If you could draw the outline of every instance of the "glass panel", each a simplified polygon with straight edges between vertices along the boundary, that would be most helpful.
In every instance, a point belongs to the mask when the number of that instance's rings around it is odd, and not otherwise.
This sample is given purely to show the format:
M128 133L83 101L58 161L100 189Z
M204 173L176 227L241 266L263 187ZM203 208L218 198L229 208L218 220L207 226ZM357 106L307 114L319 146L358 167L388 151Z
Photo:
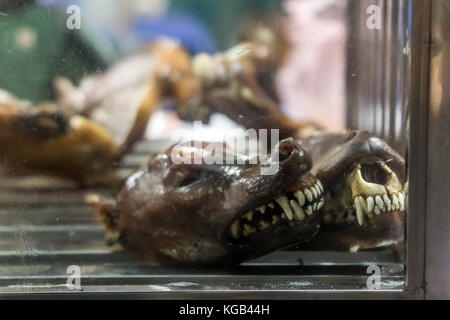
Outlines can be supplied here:
M180 0L86 1L41 0L37 1L1 1L0 12L0 293L16 292L129 291L137 292L219 290L368 290L377 289L402 290L404 285L405 225L408 191L405 160L407 153L411 58L411 1L255 0L240 1Z

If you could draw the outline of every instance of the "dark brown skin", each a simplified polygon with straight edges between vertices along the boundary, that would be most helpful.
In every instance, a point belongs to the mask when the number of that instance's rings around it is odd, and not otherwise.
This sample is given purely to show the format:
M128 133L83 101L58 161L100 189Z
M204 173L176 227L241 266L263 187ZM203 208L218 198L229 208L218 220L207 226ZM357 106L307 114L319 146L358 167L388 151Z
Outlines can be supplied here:
M320 132L314 126L294 121L286 117L272 100L266 95L261 87L257 84L256 77L250 73L242 72L237 78L227 82L222 86L212 86L204 90L198 100L193 99L188 103L179 108L180 116L188 120L203 120L215 112L223 113L236 122L248 129L279 129L280 138L294 137L311 155L314 165L312 171L323 183L326 190L338 180L343 179L358 163L382 161L387 161L392 170L399 176L401 183L405 184L405 164L403 159L382 140L366 132L346 131L334 133ZM398 247L402 242L403 236L404 211L396 211L374 217L361 227L356 223L348 227L332 228L320 233L313 242L306 244L309 248L329 250L330 249L348 250L352 248L364 248L369 249L393 244Z
M146 170L137 172L128 179L116 197L116 205L100 200L92 201L92 205L110 234L117 234L119 243L140 259L154 261L165 264L187 265L192 264L225 264L236 263L263 255L275 250L309 240L318 232L320 216L315 213L301 221L285 219L238 242L229 236L230 225L248 211L271 202L274 197L306 187L315 182L315 178L309 172L312 164L309 156L292 138L281 142L274 149L271 156L256 164L176 164L177 154L187 155L193 150L191 156L210 154L205 143L191 148L189 143L174 146L151 160ZM261 167L272 162L279 157L279 167L274 175L260 175ZM232 157L240 157L234 153Z
M363 131L348 131L337 133L323 133L319 132L299 141L304 148L310 153L313 160L312 172L323 182L325 189L330 189L337 180L342 180L347 173L352 170L357 163L373 163L380 160L388 163L390 168L394 171L403 186L406 180L405 163L402 157L398 154L385 142L381 139ZM308 248L332 250L347 250L352 247L356 246L360 249L369 249L393 245L397 252L401 253L403 244L404 232L404 211L395 211L378 215L366 220L362 227L356 223L346 226L328 226L323 223L321 231L307 246Z
M405 163L402 157L391 148L385 141L365 131L344 130L341 132L317 132L306 138L299 139L298 141L308 152L311 156L313 160L313 166L312 171L323 183L327 185L333 182L333 180L347 168L351 167L354 163L370 157L375 157L389 162L391 169L392 167L403 183L405 182Z

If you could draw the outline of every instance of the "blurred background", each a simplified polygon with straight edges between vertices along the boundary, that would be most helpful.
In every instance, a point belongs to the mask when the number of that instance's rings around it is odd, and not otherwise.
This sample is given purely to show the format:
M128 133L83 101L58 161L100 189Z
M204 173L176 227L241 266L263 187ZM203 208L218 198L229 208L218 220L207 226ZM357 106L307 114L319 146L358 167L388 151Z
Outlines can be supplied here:
M200 0L143 0L121 1L95 0L22 0L18 1L0 0L0 87L23 99L31 100L35 103L55 99L51 81L57 76L67 77L77 85L86 76L101 72L114 63L145 45L163 36L177 39L192 55L202 52L212 53L223 50L237 44L239 35L252 23L263 21L280 30L289 40L291 47L288 57L275 76L282 107L290 116L298 119L316 122L325 128L336 129L344 127L345 115L345 47L347 34L344 16L347 1L315 0L232 0L222 1ZM169 106L154 115L149 127L149 137L164 136L168 130L182 125L175 115L173 108ZM81 28L71 30L65 25L70 14L66 11L72 5L79 6L81 15ZM225 119L215 117L211 126L234 126Z

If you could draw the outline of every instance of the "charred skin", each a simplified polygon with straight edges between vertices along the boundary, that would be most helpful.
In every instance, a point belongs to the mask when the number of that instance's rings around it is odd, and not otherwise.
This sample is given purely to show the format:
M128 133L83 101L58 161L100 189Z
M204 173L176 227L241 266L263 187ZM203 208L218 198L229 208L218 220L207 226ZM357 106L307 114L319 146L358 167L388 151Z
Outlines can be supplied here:
M293 139L280 142L271 156L256 164L250 164L248 157L245 164L186 164L176 160L186 156L191 157L211 154L210 144L192 145L188 143L174 146L151 160L147 169L136 173L128 179L116 197L116 204L114 208L101 200L90 202L110 234L119 233L119 243L140 259L154 261L165 264L190 265L232 264L260 256L275 250L308 240L316 234L319 228L321 194L317 194L312 201L316 210L306 215L301 216L292 211L284 212L285 201L296 200L294 193L317 186L319 182L309 171L312 164L309 156ZM261 167L274 161L278 156L279 166L274 175L260 175ZM221 148L238 159L239 155L234 154L222 144L215 144L216 148ZM303 207L310 205L308 201Z
M246 128L261 129L278 129L281 138L293 137L299 129L314 129L311 125L298 122L284 115L280 110L277 103L265 89L268 85L266 81L260 80L268 73L273 73L274 67L270 50L264 45L253 42L244 42L223 53L212 56L204 54L200 54L194 57L192 63L193 74L197 82L196 86L184 100L178 100L179 105L178 112L180 118L189 121L203 121L207 122L213 113L222 113Z
M69 116L53 105L49 104L32 107L25 107L18 104L11 103L0 105L0 153L2 157L2 165L6 166L10 173L32 173L36 172L55 175L74 180L81 185L110 184L115 182L114 169L114 164L119 155L119 149L113 142L110 134L98 125L81 116Z
M308 248L331 250L348 250L371 249L392 246L401 254L404 236L405 194L404 186L405 182L405 164L403 158L399 155L383 140L366 132L354 131L347 131L339 133L317 133L299 142L310 153L314 163L312 171L324 184L325 192L325 203L321 233L308 244ZM364 202L360 203L361 198Z

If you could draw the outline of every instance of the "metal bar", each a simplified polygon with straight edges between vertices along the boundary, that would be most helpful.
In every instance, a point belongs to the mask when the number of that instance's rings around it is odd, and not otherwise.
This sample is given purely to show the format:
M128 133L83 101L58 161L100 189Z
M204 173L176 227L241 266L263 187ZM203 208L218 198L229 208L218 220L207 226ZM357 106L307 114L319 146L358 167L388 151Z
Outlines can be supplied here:
M431 0L423 1L415 0L411 2L413 7L412 14L412 48L411 97L409 154L408 161L409 195L406 237L407 284L406 289L410 294L423 297L424 291L424 232L426 205L426 192L427 182L426 178L427 166L427 129L429 74L430 23L431 17Z
M450 208L450 182L449 178L450 168L449 162L450 156L450 74L450 2L441 0L433 1L432 8L431 30L432 30L430 61L430 88L428 118L428 148L427 169L426 240L425 272L426 288L426 297L432 299L450 299L450 291Z

